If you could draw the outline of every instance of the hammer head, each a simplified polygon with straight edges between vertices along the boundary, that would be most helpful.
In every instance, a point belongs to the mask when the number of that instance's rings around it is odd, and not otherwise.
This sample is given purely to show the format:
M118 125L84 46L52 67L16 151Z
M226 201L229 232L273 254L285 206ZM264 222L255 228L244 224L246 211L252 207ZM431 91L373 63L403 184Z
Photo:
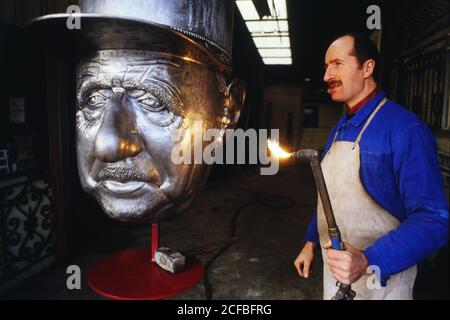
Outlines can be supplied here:
M155 262L163 269L172 273L176 273L182 271L185 267L186 261L186 257L179 252L175 250L165 247L159 247L155 252Z

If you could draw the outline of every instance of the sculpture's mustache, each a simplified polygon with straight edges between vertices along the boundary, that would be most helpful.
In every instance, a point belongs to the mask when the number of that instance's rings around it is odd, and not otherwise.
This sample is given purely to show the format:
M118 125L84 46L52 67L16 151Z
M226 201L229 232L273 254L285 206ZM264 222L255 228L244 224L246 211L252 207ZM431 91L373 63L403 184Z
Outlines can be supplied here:
M124 182L133 181L151 182L153 179L149 175L145 173L129 167L119 166L107 166L99 171L97 175L97 181L113 180L118 181L124 183Z

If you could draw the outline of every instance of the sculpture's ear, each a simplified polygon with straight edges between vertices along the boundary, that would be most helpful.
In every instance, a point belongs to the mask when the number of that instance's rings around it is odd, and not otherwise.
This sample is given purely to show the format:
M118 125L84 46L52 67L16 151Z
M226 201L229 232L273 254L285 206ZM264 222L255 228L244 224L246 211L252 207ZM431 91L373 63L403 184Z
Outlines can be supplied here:
M233 79L228 85L226 89L225 96L225 101L224 112L222 120L222 126L229 128L234 128L238 121L240 113L244 103L246 92L246 88L245 84L242 80L238 79Z

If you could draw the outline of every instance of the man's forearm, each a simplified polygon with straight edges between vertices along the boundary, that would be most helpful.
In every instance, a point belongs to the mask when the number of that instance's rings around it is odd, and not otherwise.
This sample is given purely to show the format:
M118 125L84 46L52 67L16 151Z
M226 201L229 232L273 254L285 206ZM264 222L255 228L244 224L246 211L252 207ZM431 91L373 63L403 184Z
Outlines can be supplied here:
M315 249L317 244L311 241L306 241L304 245L304 248L311 248L313 250Z

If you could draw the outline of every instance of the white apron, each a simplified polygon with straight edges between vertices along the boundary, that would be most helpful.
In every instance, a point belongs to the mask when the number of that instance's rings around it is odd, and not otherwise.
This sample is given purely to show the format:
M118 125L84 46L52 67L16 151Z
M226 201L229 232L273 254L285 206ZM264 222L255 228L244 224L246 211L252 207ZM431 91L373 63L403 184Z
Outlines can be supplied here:
M370 116L357 138L354 142L336 141L337 133L330 149L321 163L331 202L336 221L341 233L342 240L347 242L360 250L364 250L380 237L397 228L400 223L395 217L380 206L371 198L364 188L359 178L360 164L360 155L359 142L363 134L375 115L388 99L384 98ZM412 291L417 271L415 266L390 277L386 287L381 287L378 278L369 273L361 277L357 282L352 284L352 288L356 293L355 299L373 300L392 299L412 299ZM336 281L332 276L326 264L326 250L322 249L324 264L324 275L323 279L324 299L329 300L335 295L337 290ZM328 230L320 198L318 196L318 228L321 246L329 240Z

